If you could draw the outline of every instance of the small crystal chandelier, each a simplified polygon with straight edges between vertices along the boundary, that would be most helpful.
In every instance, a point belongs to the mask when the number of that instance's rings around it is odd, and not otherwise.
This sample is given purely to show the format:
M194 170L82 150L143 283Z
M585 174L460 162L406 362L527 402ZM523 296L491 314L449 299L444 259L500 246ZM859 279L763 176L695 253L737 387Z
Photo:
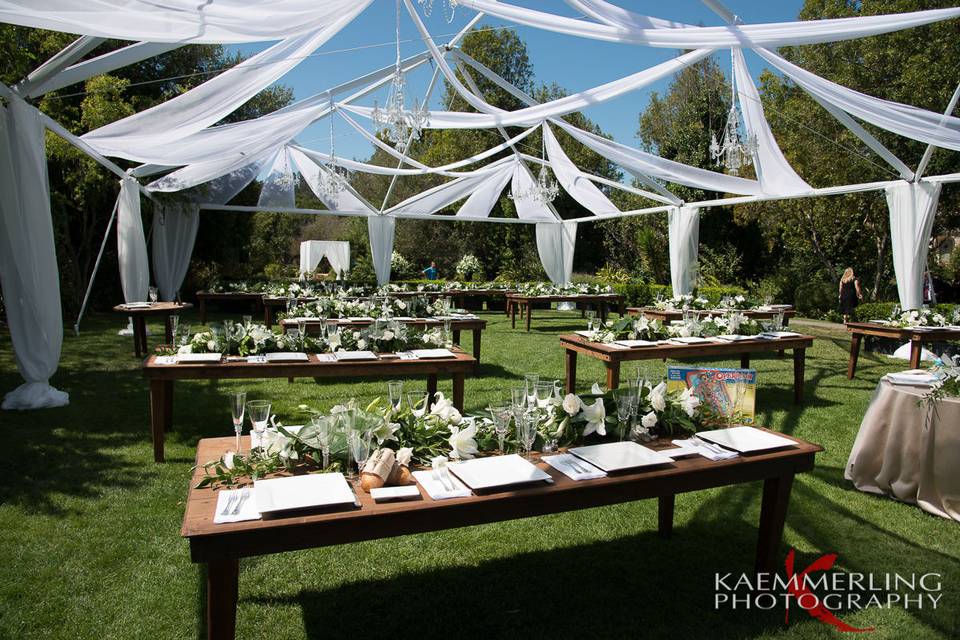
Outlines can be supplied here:
M455 9L457 5L457 0L442 0L444 9L444 16L448 24L454 20L455 14ZM429 18L431 15L433 8L434 0L417 0L425 16Z
M528 190L518 193L508 192L508 198L512 200L525 199L532 199L539 204L547 204L555 200L559 193L559 187L555 180L552 179L546 165L545 156L545 140L542 145L542 158L544 161L539 170L536 183Z
M422 131L430 123L426 104L421 105L415 98L412 111L405 108L405 75L401 68L400 45L400 4L397 0L396 7L396 65L385 106L381 110L375 100L372 118L384 136L400 151L405 151L409 141L419 140Z
M731 81L732 93L731 106L724 129L719 143L715 133L711 133L711 141L709 149L710 154L717 166L723 166L730 175L738 176L741 167L753 164L753 157L758 149L758 139L753 133L742 136L740 130L740 120L737 108L737 95L735 81L735 75L731 75Z
M318 178L318 195L327 202L328 206L336 207L341 193L346 190L350 175L348 170L338 164L335 153L335 145L333 124L334 110L332 105L328 116L330 120L330 152L328 161L322 165Z

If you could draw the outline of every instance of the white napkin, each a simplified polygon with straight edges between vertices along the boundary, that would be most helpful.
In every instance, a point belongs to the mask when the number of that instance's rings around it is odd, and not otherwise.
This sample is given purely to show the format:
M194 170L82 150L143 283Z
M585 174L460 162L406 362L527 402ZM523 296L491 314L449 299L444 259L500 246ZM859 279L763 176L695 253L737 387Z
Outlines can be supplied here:
M924 386L928 386L932 384L937 380L936 376L926 371L921 371L912 370L896 373L888 373L885 377L890 383L897 384Z
M694 454L700 455L712 461L716 461L725 460L737 457L738 453L731 451L726 451L723 453L717 453L696 440L690 439L686 440L672 440L673 444L681 448L681 450L664 450L661 452L673 458Z
M165 355L161 356L157 356L154 361L154 364L159 365L175 365L178 361L176 355Z
M222 490L218 492L218 498L214 518L214 523L218 524L260 519L261 515L256 508L257 504L254 488L250 487L248 497L244 499L237 514L222 515L222 512L230 497L235 494L239 496L241 489L233 490ZM237 507L235 502L233 508Z
M551 456L542 456L541 460L562 473L574 481L594 479L605 477L606 473L590 464L570 454L565 453ZM578 467L590 470L585 473L574 468L571 462L575 463Z
M323 353L318 355L318 360L321 362L336 362L337 360L334 354L330 353Z
M458 479L452 474L448 472L447 477L456 489L453 492L445 488L439 480L435 480L432 476L432 470L413 471L413 476L417 481L426 491L431 498L435 500L439 500L463 497L467 497L471 495L471 491Z
M400 360L417 360L419 359L417 355L409 351L402 352L397 352L396 354Z

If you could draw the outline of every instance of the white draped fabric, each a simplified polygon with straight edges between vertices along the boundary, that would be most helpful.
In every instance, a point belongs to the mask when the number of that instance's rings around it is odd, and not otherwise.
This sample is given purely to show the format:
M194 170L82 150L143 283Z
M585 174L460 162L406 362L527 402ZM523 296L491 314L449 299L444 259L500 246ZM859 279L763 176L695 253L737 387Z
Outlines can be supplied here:
M540 202L529 195L537 184L535 179L530 170L526 165L519 161L515 163L511 180L511 191L514 197L513 201L519 218L526 220L539 220L556 222L558 217L549 204Z
M199 225L199 208L197 204L189 202L166 202L155 204L153 220L151 245L154 275L160 299L164 301L174 301L181 287L189 266Z
M0 105L0 277L15 360L25 383L6 393L2 405L3 409L30 409L68 405L69 395L50 386L49 379L57 370L63 335L58 271L51 214L43 129L38 111L17 97L11 97L5 106Z
M759 94L747 67L742 51L736 47L732 52L736 85L739 95L739 100L747 131L757 137L758 146L754 164L763 191L772 195L796 195L807 192L813 189L793 169L785 158L774 137L765 116Z
M547 155L552 169L560 186L573 198L590 212L598 215L620 213L615 205L576 166L564 152L549 126L545 123L543 127L543 132Z
M536 240L539 257L546 273L551 282L559 285L568 284L571 280L578 224L574 222L559 222L555 223L536 223Z
M811 21L742 25L736 30L725 27L703 27L663 28L662 23L643 29L641 21L653 19L635 14L631 21L641 23L635 27L628 22L613 24L600 24L538 11L494 0L458 0L458 5L515 23L573 36L620 43L680 49L704 47L721 48L740 46L766 46L773 47L841 41L906 29L960 16L960 8L941 9L894 14L830 19ZM593 2L595 12L602 10L602 3Z
M350 243L345 241L320 241L313 240L302 242L300 246L300 260L299 273L301 278L316 269L323 257L327 257L332 269L336 273L338 278L342 277L343 273L349 270L350 258Z
M0 0L0 22L64 32L128 40L145 40L153 42L177 42L185 44L255 42L277 39L322 29L366 0L260 0L253 2L246 0L163 0L56 0Z
M396 219L387 215L372 215L367 218L370 249L378 284L382 285L389 282L391 271L391 262L394 240Z
M120 181L120 192L118 196L117 235L118 256L121 284L125 302L141 302L147 300L150 277L146 243L141 216L140 195L136 180L130 176Z
M889 210L894 268L898 287L900 304L903 309L919 309L923 303L923 280L934 219L942 184L904 182L886 187L886 197Z
M475 201L471 207L474 215L479 214L480 202L485 202L499 183L498 197L506 181L512 173L517 162L512 158L508 158L491 165L475 175L459 178L419 193L388 209L388 213L407 214L432 214L456 202L469 197L473 194L480 193L485 194ZM480 216L485 217L490 209ZM463 216L472 215L464 212Z
M292 166L286 148L281 148L274 156L269 173L264 180L258 200L258 206L265 208L295 208L295 184Z
M699 229L699 209L695 207L683 206L670 209L668 213L668 226L671 276L671 282L674 296L690 294L696 286L698 269Z
M350 211L364 211L372 213L376 210L363 199L349 185L334 198L324 194L320 187L320 173L329 171L325 167L321 168L314 160L308 157L297 148L289 148L289 154L302 178L306 181L312 192L329 210Z
M501 197L506 184L512 179L513 172L509 164L505 164L502 171L490 175L483 182L469 197L460 208L456 214L457 218L487 218Z
M145 110L87 133L81 137L104 155L122 157L125 149L171 143L215 124L292 69L344 27L373 0L364 0L320 30L288 38L258 54L251 57L185 93Z

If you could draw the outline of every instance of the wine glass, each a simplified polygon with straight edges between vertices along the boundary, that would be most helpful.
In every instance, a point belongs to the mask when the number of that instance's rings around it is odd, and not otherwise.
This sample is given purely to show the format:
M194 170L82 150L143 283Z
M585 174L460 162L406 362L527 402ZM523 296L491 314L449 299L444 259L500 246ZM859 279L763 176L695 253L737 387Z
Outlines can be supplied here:
M188 324L183 326L183 330L181 334L180 346L186 345L190 342L192 334L192 327Z
M408 403L415 416L420 417L426 414L429 410L429 399L425 390L421 389L408 392L407 395Z
M529 413L519 413L515 416L517 424L518 435L525 452L525 457L528 461L533 459L533 445L536 438L538 424L539 420L536 411Z
M368 430L350 430L348 434L347 440L350 453L357 466L357 476L361 473L370 453L370 449L372 436L372 431Z
M306 320L300 317L297 321L298 334L300 339L300 346L302 351L306 351Z
M546 408L548 405L550 400L554 393L554 382L548 382L542 381L537 383L535 387L536 402L537 408Z
M328 416L315 416L311 418L311 426L316 427L316 436L321 448L323 469L329 468L329 455L333 439L337 432L337 422L335 418Z
M595 310L590 309L586 311L586 315L588 327L588 331L592 333L595 329L595 320L596 314Z
M451 326L451 320L446 318L443 322L443 336L444 346L449 349L453 346L453 342Z
M148 292L149 301L152 303L156 303L158 299L158 289L155 287L149 287Z
M627 425L631 414L630 391L630 387L623 387L615 390L614 395L616 402L616 409L618 420L618 431L620 436L620 440L623 440Z
M528 373L524 375L527 399L527 403L530 408L536 405L536 386L539 381L539 374L535 373Z
M245 410L246 396L246 392L233 392L229 397L232 414L232 418L236 439L236 451L240 453L240 440Z
M509 429L511 414L511 407L507 405L492 405L488 407L491 416L498 441L498 449L501 454L505 453L504 448L504 441Z
M402 404L403 396L403 380L389 380L387 384L389 400L391 407L395 410L399 410Z
M271 406L271 402L263 400L255 400L246 403L246 410L252 426L252 430L255 435L260 449L264 452L263 441L263 436L266 429L270 414ZM253 448L251 441L251 451Z
M527 394L526 387L523 386L519 387L515 387L511 389L511 395L512 405L515 410L519 410L521 411L525 409L527 405Z
M174 314L169 316L169 322L171 330L171 346L175 346L177 343L177 336L179 324L179 314Z

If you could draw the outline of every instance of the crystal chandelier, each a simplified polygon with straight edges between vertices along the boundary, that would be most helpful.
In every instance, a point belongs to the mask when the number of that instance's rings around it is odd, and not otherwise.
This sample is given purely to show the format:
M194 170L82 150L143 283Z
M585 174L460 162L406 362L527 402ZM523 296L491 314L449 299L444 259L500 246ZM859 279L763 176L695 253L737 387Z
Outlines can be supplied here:
M318 177L318 196L325 200L329 207L337 207L340 194L345 191L349 182L349 171L338 165L336 157L333 123L334 109L332 105L328 116L330 120L330 153L328 161L322 165Z
M457 0L442 0L444 9L444 16L448 24L452 22L455 16L455 9L457 5ZM434 0L417 0L425 16L429 18L431 15L433 8Z
M545 158L545 141L542 142L542 158L544 162L541 166L537 178L536 183L529 189L519 193L515 193L511 190L508 194L508 198L512 200L525 199L532 199L539 204L547 204L555 200L559 193L559 187L555 180L552 179L546 165Z
M738 176L741 167L753 164L753 157L758 149L758 141L756 135L752 134L742 135L739 126L740 121L737 109L737 95L735 81L735 75L731 75L731 81L732 93L730 110L719 143L715 133L711 133L711 141L709 149L710 155L715 162L717 166L723 166L730 175Z
M396 64L387 100L382 110L375 100L372 118L380 131L398 150L405 151L409 141L420 139L421 131L429 125L429 116L426 104L420 105L418 100L414 100L413 110L405 109L405 75L401 68L400 45L400 4L397 0L396 7Z

